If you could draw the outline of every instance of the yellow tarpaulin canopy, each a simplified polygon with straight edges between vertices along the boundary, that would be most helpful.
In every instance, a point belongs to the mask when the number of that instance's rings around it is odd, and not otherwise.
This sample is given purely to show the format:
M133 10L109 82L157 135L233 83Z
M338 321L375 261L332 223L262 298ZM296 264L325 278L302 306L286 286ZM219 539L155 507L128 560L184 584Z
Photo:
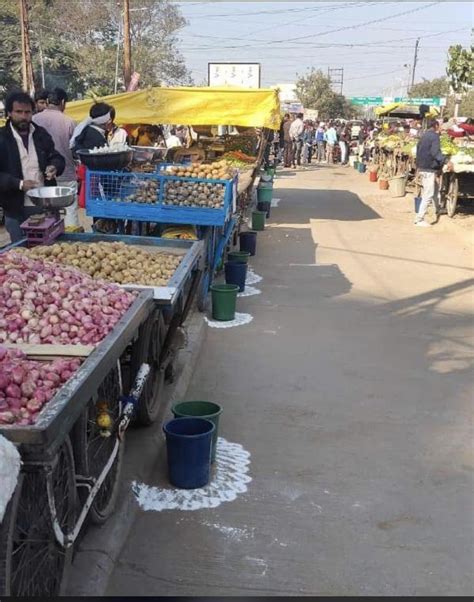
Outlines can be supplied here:
M418 105L410 105L398 103L393 103L375 108L375 112L378 117L382 117L388 115L393 112L400 108L413 109L414 114L418 112ZM435 106L431 106L429 112L425 115L428 117L435 117L439 115L439 111Z
M280 104L277 90L269 89L245 89L229 87L190 87L168 88L155 87L150 89L105 96L99 100L112 105L116 111L116 123L121 124L172 124L195 125L229 125L249 127L265 127L276 130L280 128ZM88 117L93 99L69 102L65 113L78 122Z

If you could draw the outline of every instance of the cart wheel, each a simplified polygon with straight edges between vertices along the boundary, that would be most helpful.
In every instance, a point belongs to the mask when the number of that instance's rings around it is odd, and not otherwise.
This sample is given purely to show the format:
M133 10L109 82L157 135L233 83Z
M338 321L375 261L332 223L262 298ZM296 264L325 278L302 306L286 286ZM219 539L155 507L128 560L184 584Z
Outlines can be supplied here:
M66 549L60 546L55 537L48 501L46 482L48 478L52 480L54 498L58 521L63 533L71 532L75 523L76 499L76 490L73 453L68 437L55 455L48 477L45 467L25 467L20 477L14 496L10 501L0 529L0 594L18 597L23 596L53 597L63 595L72 556L72 546Z
M458 197L459 189L459 181L457 175L452 175L449 182L449 187L446 196L446 207L448 216L452 218L455 214L457 206Z
M118 369L114 368L108 374L99 388L97 395L91 399L75 425L73 431L73 444L76 461L76 471L83 476L95 479L99 477L114 451L116 440L116 432L122 409L120 399L122 393ZM119 489L121 468L124 450L123 440L119 446L117 454L104 481L92 503L88 517L91 522L99 525L104 523L113 512ZM104 414L104 406L111 420L110 436L106 437L101 434L101 429L97 423L98 416ZM85 488L80 488L79 493L82 503L87 499L89 491Z
M160 401L164 383L165 375L165 371L160 368L160 358L164 341L166 334L166 328L163 316L160 310L156 309L150 318L141 327L139 333L139 337L132 351L131 366L132 381L142 363L147 362L150 366L150 373L140 398L136 414L136 420L139 424L147 426L153 423L156 419L158 415L160 407Z

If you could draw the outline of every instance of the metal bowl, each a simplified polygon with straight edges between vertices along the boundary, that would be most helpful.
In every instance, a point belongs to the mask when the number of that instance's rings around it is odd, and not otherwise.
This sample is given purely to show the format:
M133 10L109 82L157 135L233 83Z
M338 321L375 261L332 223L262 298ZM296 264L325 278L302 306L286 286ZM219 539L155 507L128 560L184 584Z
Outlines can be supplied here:
M82 164L83 164L90 169L95 170L119 170L125 168L131 161L133 157L133 151L129 150L120 152L110 153L93 153L89 150L78 150L77 154Z
M76 195L74 189L69 187L60 187L46 186L32 189L26 192L26 194L31 200L35 206L46 209L56 209L68 207L74 203Z

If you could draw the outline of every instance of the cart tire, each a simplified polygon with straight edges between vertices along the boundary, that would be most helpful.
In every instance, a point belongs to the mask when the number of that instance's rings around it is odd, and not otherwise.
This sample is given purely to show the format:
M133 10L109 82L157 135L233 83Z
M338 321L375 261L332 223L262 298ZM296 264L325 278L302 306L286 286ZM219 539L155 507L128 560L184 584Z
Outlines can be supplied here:
M64 594L72 556L73 546L65 549L60 546L55 537L48 501L47 488L47 478L52 479L53 489L58 520L63 533L70 533L75 525L76 503L76 489L73 454L70 441L67 437L54 458L49 477L43 467L31 467L27 465L22 472L14 495L9 504L0 529L0 595L19 597L56 597Z
M452 175L450 179L449 186L446 196L446 208L448 216L451 218L455 215L456 211L459 191L459 181L457 175Z
M132 351L131 366L132 381L140 366L145 362L150 365L150 373L139 401L135 418L137 423L144 426L148 426L155 422L159 413L165 377L165 372L160 366L160 361L163 345L166 335L166 328L162 310L156 309L148 320L141 326L138 339Z
M120 399L122 392L117 368L113 368L109 373L99 388L97 395L91 399L75 425L73 430L72 437L77 473L87 477L98 478L110 457L115 445L118 423L120 418L122 407ZM120 486L120 477L124 451L124 441L121 441L114 461L102 485L92 503L88 516L89 522L98 525L105 523L114 510ZM109 414L112 420L111 436L106 438L101 436L96 420L98 412L96 404L101 401L107 401ZM88 496L88 489L80 487L79 492L80 501L84 503Z

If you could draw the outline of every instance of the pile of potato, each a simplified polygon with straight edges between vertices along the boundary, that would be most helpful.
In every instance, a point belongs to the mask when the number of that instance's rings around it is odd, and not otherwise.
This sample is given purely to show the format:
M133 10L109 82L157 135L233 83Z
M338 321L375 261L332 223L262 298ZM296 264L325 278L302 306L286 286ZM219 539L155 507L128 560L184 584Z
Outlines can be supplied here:
M180 263L182 258L176 255L160 252L151 252L139 246L128 245L122 242L74 243L63 242L47 246L37 246L25 251L28 255L76 267L94 278L101 279L121 284L139 284L151 286L166 286Z
M157 203L158 199L159 187L159 182L151 179L145 180L139 180L136 184L136 191L129 195L124 198L124 202L135 202L139 203L152 204Z
M188 207L203 208L212 208L219 209L223 207L225 195L225 185L221 184L213 184L181 181L166 182L163 198L163 204Z
M178 166L170 166L166 168L166 174L175 176L208 179L221 179L225 180L234 178L235 173L234 169L224 160L223 160L210 164L194 164Z

